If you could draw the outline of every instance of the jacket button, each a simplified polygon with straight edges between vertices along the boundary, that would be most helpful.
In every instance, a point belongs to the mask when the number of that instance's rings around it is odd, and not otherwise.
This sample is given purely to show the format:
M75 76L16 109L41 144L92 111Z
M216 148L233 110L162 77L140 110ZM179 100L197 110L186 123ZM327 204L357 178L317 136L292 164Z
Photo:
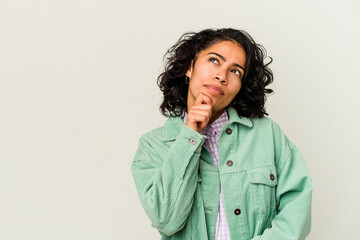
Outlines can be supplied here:
M240 215L241 211L240 209L235 209L234 213L237 215Z
M270 174L270 178L273 182L275 178L276 177L272 174Z
M226 162L227 166L229 166L229 167L233 165L233 161L229 160Z
M226 131L226 132L229 136L232 132L232 129L231 128L227 128Z
M191 138L190 140L190 144L195 145L197 141L195 140L197 139Z

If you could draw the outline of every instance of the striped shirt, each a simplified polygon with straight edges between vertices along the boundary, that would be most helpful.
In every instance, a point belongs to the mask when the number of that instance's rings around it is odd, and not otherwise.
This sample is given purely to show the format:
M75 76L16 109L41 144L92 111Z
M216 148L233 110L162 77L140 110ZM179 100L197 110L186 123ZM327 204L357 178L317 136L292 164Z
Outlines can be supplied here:
M218 167L218 156L219 152L218 139L223 125L228 122L228 115L226 109L222 115L211 124L205 127L200 133L206 136L205 140L204 145L209 151L211 155L213 162L214 166ZM219 204L217 222L216 226L216 230L214 240L231 240L230 235L226 218L225 208L223 202L222 192L221 187L221 182L220 185L220 189ZM183 119L185 123L187 118L187 113L185 111Z

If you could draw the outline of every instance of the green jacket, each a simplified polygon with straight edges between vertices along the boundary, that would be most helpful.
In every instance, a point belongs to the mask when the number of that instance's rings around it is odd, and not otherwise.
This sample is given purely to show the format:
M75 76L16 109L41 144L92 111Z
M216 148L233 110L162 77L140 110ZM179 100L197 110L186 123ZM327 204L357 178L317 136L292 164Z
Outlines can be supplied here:
M201 240L214 239L218 210L220 181L222 190L228 225L232 240L286 240L305 239L310 232L312 183L301 155L297 148L290 142L276 123L268 118L251 118L239 117L234 108L228 106L229 122L223 126L219 139L219 168L214 167L209 151L202 145L206 137L185 126L181 117L170 117L163 126L145 134L141 138L131 168L140 200L154 228L158 229L163 239ZM232 165L227 161L232 160Z

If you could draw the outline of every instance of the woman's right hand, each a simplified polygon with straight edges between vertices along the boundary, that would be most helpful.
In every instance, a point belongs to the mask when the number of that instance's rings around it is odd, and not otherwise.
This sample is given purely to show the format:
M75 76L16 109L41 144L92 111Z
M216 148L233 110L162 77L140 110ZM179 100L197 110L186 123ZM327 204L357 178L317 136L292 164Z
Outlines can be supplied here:
M187 119L185 125L190 128L200 133L201 130L207 126L212 114L212 102L211 98L201 93L197 96L197 97L193 106L189 107L188 106Z

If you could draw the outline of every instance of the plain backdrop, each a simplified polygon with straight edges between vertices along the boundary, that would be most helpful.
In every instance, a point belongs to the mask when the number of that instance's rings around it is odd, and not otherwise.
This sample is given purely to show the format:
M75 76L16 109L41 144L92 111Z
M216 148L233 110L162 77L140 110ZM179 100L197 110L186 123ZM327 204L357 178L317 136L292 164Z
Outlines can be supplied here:
M274 60L271 66L275 80L271 86L276 93L268 97L267 106L269 117L277 122L301 151L313 180L313 225L309 240L360 239L360 199L359 108L360 4L358 0L330 1L298 0L292 1L268 0L246 1L187 0L183 1L163 0L159 1L73 0L54 1L38 0L0 0L0 240L70 240L161 239L157 230L153 229L139 201L130 169L140 136L165 122L158 109L162 97L155 80L163 68L163 56L168 48L173 45L184 32L201 30L207 28L232 27L248 31L258 43L263 45Z

